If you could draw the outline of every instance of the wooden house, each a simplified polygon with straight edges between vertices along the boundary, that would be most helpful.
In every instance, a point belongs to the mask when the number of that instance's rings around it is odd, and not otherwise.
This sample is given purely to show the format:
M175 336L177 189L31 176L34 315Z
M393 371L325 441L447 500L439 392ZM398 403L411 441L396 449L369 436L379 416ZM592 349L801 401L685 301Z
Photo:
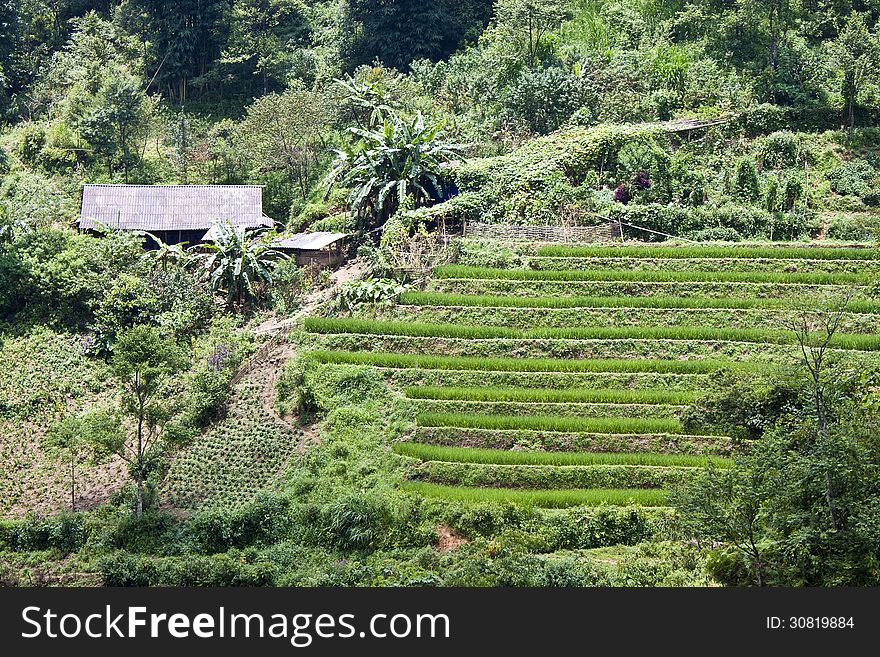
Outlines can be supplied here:
M273 247L294 257L298 266L306 266L314 264L324 267L334 267L343 262L346 234L342 233L322 232L313 232L311 233L300 233L280 238L273 243Z
M206 241L206 234L214 224L227 220L237 227L247 229L273 226L273 220L262 213L262 187L254 185L144 185L102 184L84 186L79 226L81 230L95 231L103 226L119 230L136 230L150 232L166 243L172 244L184 242L195 244Z

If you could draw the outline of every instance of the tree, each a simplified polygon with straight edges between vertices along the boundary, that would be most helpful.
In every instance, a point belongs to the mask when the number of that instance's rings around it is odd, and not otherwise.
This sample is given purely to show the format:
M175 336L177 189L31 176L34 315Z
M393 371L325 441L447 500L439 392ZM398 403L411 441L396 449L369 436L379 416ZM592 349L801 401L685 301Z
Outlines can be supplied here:
M306 7L298 0L236 0L228 13L230 33L222 54L221 62L228 65L246 64L261 78L263 95L268 94L270 82L285 82L295 46L305 44L310 33L305 15Z
M348 35L341 52L348 72L360 65L371 64L377 60L401 71L406 71L414 60L425 59L436 61L449 56L469 35L474 36L485 27L490 17L491 0L435 0L431 2L420 0L346 0L343 18L343 30Z
M820 442L830 442L827 391L828 384L826 371L828 351L831 346L835 335L844 319L853 292L849 292L840 301L835 308L827 311L813 312L806 310L801 311L798 317L791 322L801 353L803 367L808 371L810 391ZM834 495L830 472L826 472L824 495L832 522L836 526L836 515Z
M712 468L679 491L673 498L691 535L707 542L716 556L731 547L745 563L745 569L738 567L737 560L711 560L716 577L725 583L788 586L876 585L880 580L880 471L877 434L876 376L830 369L828 348L832 345L849 299L848 295L837 307L814 318L802 317L793 324L800 350L800 365L806 376L802 377L798 397L769 429L726 469Z
M846 120L851 129L855 124L855 103L868 82L876 77L876 70L880 62L880 51L876 36L870 32L862 15L853 12L832 45L833 57L842 72L842 91L846 106Z
M202 263L213 290L225 290L229 307L252 300L256 295L256 283L271 283L273 270L279 261L288 257L272 246L270 241L265 238L265 231L255 231L248 235L243 228L235 227L228 220L215 225L217 235L212 243L201 245L207 252L196 255L193 262Z
M77 468L89 462L96 455L93 446L100 437L111 436L118 428L118 422L104 411L94 411L88 414L67 416L51 429L42 440L42 446L45 451L65 463L70 489L70 511L76 511Z
M246 116L236 131L236 139L256 170L266 173L281 170L291 183L297 187L302 198L307 196L318 159L325 146L324 135L329 119L329 106L322 95L298 87L293 87L280 94L270 94L259 99L248 107Z
M763 553L764 531L760 518L764 496L764 474L758 470L753 471L747 461L734 468L719 468L711 466L688 486L674 494L672 501L680 512L685 527L697 540L712 542L720 540L731 546L745 559L757 585L764 586L766 566Z
M352 189L349 199L350 207L363 227L371 222L377 226L390 217L408 196L412 195L415 208L425 206L441 198L443 193L442 164L459 156L463 147L443 140L442 123L427 126L420 112L413 120L407 122L394 113L385 119L380 129L370 130L350 128L350 132L361 139L352 152L337 151L337 160L326 181L328 186L335 183Z
M145 48L148 52L146 78L154 80L165 96L182 105L186 103L191 82L199 78L206 82L205 78L220 57L228 26L224 22L227 0L129 0L126 9L127 26L134 33L138 33Z
M496 26L502 37L509 39L529 67L534 67L539 61L543 52L548 48L547 37L549 32L559 27L566 14L566 7L557 0L497 0L495 4L495 18Z
M86 107L78 122L79 131L98 151L104 153L111 173L115 161L121 164L126 182L135 162L139 159L138 150L133 148L139 137L144 138L150 121L156 110L156 102L145 95L142 80L120 69L112 69L107 74L96 95L86 103Z
M152 233L145 231L144 235L155 244L156 248L146 252L145 255L151 261L154 268L160 267L163 272L167 272L169 265L178 266L185 265L189 257L189 253L184 248L187 242L172 244L165 243L162 239Z
M89 436L93 445L99 452L117 455L129 464L129 471L136 484L137 492L135 513L139 516L143 513L145 502L145 484L149 473L148 458L149 450L162 438L162 430L172 414L172 406L168 399L167 386L173 376L187 366L183 351L171 340L163 337L155 327L139 325L120 333L117 337L110 363L112 374L120 386L119 414L131 421L134 430L104 431Z

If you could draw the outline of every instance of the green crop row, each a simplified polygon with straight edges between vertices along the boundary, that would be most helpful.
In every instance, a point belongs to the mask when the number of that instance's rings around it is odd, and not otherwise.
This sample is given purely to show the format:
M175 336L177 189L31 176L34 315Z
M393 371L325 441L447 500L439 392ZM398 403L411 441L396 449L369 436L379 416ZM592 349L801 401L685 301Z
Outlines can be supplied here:
M682 406L635 403L576 403L501 401L440 400L430 399L410 399L409 404L417 413L422 412L447 414L452 413L519 416L564 416L574 418L664 418L675 419L680 417Z
M482 340L382 335L306 333L302 343L310 348L330 350L388 352L437 355L457 357L506 358L513 354L520 358L539 359L591 359L603 361L617 359L660 360L683 360L712 359L716 360L762 362L765 369L769 365L791 365L795 347L789 344L703 341L629 339L599 340L541 339L486 339ZM855 351L837 350L838 355L857 366L867 366L869 362L880 366L880 351Z
M703 258L649 258L627 257L563 257L533 256L528 258L528 268L536 270L590 270L597 269L628 270L696 271L709 272L732 271L747 272L778 272L847 273L876 276L880 273L880 260L790 259ZM461 262L461 264L479 264L473 263Z
M684 374L645 372L630 373L624 372L524 372L424 369L413 368L403 369L379 367L383 376L391 383L399 388L423 386L466 387L493 386L538 388L560 390L571 388L588 389L616 389L663 388L672 391L699 391L705 388L709 374Z
M467 429L452 427L418 427L410 434L410 440L420 443L458 447L516 450L565 452L652 452L656 453L725 456L731 453L733 446L730 438L722 436L698 436L674 434L612 434L565 432L546 432L530 430L501 430Z
M668 493L664 490L650 489L645 490L633 489L580 489L558 490L533 490L450 486L418 481L411 481L403 483L403 489L424 496L457 502L480 503L508 503L545 508L562 508L578 506L630 506L659 507L666 506Z
M536 252L538 256L569 257L633 257L656 258L736 258L759 259L822 259L869 260L880 259L880 251L872 248L797 247L763 247L727 245L723 246L683 246L675 247L653 246L575 246L553 245L539 248Z
M399 454L425 461L438 461L466 463L509 465L546 465L569 466L610 465L632 465L698 467L707 465L709 461L721 467L729 466L732 461L728 459L689 455L644 452L628 453L602 452L556 452L488 449L433 445L410 442L399 442L394 445L394 451Z
M832 298L840 294L841 287L836 285L824 285L713 281L709 282L665 282L604 280L600 281L470 279L438 278L431 282L431 290L446 292L485 295L535 297L558 296L604 297L609 296L640 297L645 296L734 298L753 298L757 297L790 298L806 297L811 299Z
M528 330L499 326L491 326L383 321L349 318L328 318L310 317L305 320L304 325L307 331L322 334L339 334L350 333L366 335L383 335L469 339L528 339L595 340L651 340L737 342L769 344L796 344L796 334L792 331L767 329L721 328L688 326L578 327L537 328ZM880 336L874 335L837 333L831 340L830 346L834 348L867 351L880 350Z
M471 486L538 489L609 488L619 489L626 488L644 489L657 488L667 489L687 482L703 469L696 467L625 465L558 466L554 465L508 465L473 463L461 463L441 461L424 461L415 466L420 478L437 483Z
M537 388L501 387L497 386L469 387L420 386L406 388L405 395L412 399L499 402L504 401L546 403L609 403L632 404L660 404L683 405L693 403L697 396L696 392L672 391L664 388L644 389L565 389L561 390Z
M455 293L408 291L401 296L400 303L406 305L457 307L501 307L524 308L645 308L668 309L731 309L736 310L789 308L794 306L792 301L781 298L746 298L724 297L720 298L700 297L648 296L639 297L623 296L601 297L561 297L555 296L533 297L461 294ZM848 303L847 310L854 313L880 313L880 303L872 301L856 301Z
M522 270L478 267L459 265L444 265L433 270L436 278L469 279L491 279L537 281L624 281L647 282L734 282L819 285L866 284L869 278L864 275L848 273L807 272L792 273L786 272L691 271L595 269L591 270Z
M763 368L759 363L736 362L712 359L697 360L611 359L579 360L571 359L482 357L470 356L448 356L424 354L404 354L400 353L315 350L308 352L309 358L321 363L348 364L407 369L482 371L495 372L564 372L568 373L587 372L662 373L683 374L707 374L725 367L755 370Z
M417 421L420 426L438 427L442 426L481 429L526 429L544 431L580 432L614 434L669 433L675 434L684 433L681 422L672 418L600 417L586 418L551 416L517 416L484 414L423 412L418 414Z
M790 309L660 308L535 308L401 305L384 311L382 319L390 321L446 324L499 326L519 329L589 327L688 326L722 329L783 329L797 312ZM880 320L880 314L859 314L846 312L841 315L837 332L853 334L875 334Z

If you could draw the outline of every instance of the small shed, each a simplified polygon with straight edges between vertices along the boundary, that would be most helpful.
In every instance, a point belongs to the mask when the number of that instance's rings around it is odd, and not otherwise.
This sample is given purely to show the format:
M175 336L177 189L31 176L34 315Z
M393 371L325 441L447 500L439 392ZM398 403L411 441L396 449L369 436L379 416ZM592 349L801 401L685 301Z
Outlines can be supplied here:
M311 233L300 233L280 238L273 243L273 247L294 256L298 266L305 266L315 263L321 266L335 266L342 262L344 255L345 238L348 236L344 233L322 232L313 232Z
M189 242L193 244L205 241L206 233L215 223L227 220L237 227L247 229L272 226L274 222L262 212L262 187L255 185L142 185L105 184L101 185L84 185L79 227L84 230L97 230L101 225L120 230L138 230L151 232L167 243Z

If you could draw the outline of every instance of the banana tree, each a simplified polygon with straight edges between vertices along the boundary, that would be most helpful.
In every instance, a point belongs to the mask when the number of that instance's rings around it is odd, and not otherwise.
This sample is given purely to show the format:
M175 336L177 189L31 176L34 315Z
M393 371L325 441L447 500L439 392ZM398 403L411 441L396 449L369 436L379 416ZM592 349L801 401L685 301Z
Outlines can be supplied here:
M227 220L216 225L216 236L213 243L202 244L199 248L207 251L196 254L193 261L202 264L204 273L213 290L226 292L227 306L241 305L252 301L256 296L255 284L260 282L270 284L275 269L279 262L287 258L285 254L272 247L271 242L267 237L265 229L256 230L248 234L243 228L234 226Z
M337 150L337 159L326 180L328 187L334 183L351 189L349 203L361 226L379 225L389 218L408 195L413 197L415 207L426 206L443 196L442 164L460 156L463 146L445 141L442 134L442 123L427 126L420 112L413 120L408 122L393 114L386 118L378 129L349 128L350 132L360 140L352 151Z

